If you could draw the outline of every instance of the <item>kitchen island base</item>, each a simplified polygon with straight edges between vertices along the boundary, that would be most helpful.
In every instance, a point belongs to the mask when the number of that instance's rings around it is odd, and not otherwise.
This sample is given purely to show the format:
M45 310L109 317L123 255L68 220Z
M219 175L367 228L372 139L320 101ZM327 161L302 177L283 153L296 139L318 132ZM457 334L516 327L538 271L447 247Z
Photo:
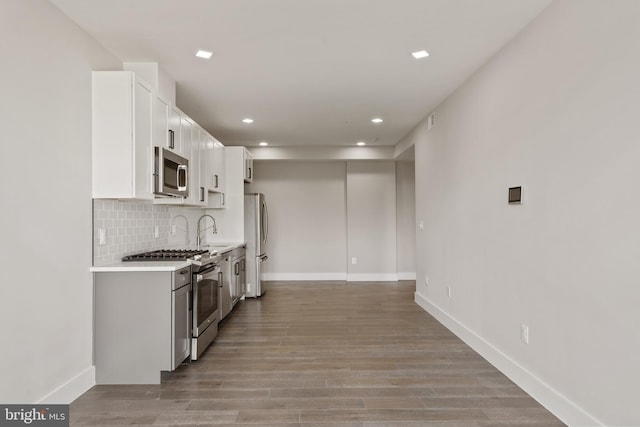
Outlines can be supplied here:
M178 271L112 272L94 274L94 328L95 332L94 347L94 358L97 384L159 384L161 379L161 371L172 371L190 355L191 325L189 315L190 283L190 267Z

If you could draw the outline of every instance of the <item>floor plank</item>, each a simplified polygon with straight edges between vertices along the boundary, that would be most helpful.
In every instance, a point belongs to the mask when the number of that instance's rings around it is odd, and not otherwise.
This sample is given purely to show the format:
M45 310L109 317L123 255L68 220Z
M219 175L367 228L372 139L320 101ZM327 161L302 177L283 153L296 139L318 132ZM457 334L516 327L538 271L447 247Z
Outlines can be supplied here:
M316 282L271 282L262 298L241 301L222 324L216 341L197 362L183 365L173 373L163 373L162 385L96 386L72 403L70 410L71 426L189 426L204 425L227 426L320 426L370 427L421 426L427 427L564 426L561 422L414 303L415 281L376 283Z

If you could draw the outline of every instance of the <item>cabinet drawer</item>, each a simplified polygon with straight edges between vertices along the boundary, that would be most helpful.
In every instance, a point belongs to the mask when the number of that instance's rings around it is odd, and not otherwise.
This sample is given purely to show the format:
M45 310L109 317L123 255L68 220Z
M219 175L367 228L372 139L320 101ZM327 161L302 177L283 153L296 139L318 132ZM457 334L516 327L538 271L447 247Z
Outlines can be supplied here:
M177 289L191 282L191 267L185 267L176 271L174 274L174 283L173 290Z

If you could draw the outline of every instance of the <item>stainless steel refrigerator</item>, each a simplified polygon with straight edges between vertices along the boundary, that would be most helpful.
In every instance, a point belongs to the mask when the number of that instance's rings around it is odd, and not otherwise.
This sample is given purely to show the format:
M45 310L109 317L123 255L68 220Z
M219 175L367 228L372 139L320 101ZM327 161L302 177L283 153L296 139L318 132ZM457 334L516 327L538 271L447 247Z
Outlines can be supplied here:
M268 213L266 204L264 194L260 193L250 193L245 195L245 238L247 243L246 254L246 297L259 297L266 292L261 279L261 263L268 259L265 246L268 238Z

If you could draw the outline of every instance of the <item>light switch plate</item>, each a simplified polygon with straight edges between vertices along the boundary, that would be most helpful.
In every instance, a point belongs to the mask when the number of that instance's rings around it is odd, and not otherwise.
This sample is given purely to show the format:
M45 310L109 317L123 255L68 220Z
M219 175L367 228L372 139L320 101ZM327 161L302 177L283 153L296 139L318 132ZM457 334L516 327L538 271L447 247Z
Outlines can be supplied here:
M102 228L101 227L98 231L99 246L100 244L101 246L106 244L106 233L107 235L106 229Z
M508 203L511 204L522 204L522 188L523 187L519 186L517 187L513 187L509 188L508 193Z

